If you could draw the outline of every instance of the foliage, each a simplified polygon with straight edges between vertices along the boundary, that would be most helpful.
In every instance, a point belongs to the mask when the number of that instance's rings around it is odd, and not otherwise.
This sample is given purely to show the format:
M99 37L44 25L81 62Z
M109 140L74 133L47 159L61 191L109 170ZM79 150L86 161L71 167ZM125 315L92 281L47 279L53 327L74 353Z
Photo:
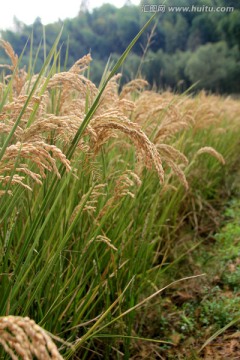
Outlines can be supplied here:
M186 65L185 72L188 77L193 84L199 80L197 87L202 88L208 89L213 91L216 90L220 91L221 89L228 93L230 88L234 89L235 93L239 91L239 84L233 82L234 77L239 73L240 75L240 66L239 59L235 56L239 54L237 54L233 48L230 52L225 42L218 42L220 43L210 44L204 45L199 47L195 53L189 58ZM201 78L199 79L199 74L201 74ZM204 64L204 67L201 65Z
M151 85L155 84L162 89L170 88L174 90L184 91L193 84L199 81L197 88L220 93L239 93L239 64L240 60L239 49L239 18L239 5L235 2L231 3L225 0L191 1L182 0L180 1L169 1L167 5L184 6L234 6L234 12L196 12L166 12L157 14L157 21L149 48L151 60L146 60L143 67L143 75ZM126 5L119 9L112 5L106 4L90 12L84 7L75 18L50 24L43 29L41 19L37 18L32 26L28 26L15 19L15 31L6 30L1 32L2 38L11 43L19 55L33 32L33 43L28 45L22 61L28 66L28 60L32 50L34 55L38 53L35 71L39 72L44 61L44 53L49 51L58 33L63 26L61 41L62 54L61 61L61 67L65 62L65 51L68 47L67 67L69 67L78 59L90 51L94 60L92 79L98 85L105 65L110 56L115 58L124 51L130 41L138 32L141 27L152 14L141 10L141 6ZM136 77L138 66L148 41L150 32L143 35L133 48L134 64L129 61L125 64L123 78L125 82ZM42 44L38 52L38 48L42 39ZM152 2L145 1L145 5ZM0 54L0 58L4 55Z
M145 325L148 331L155 331L160 328L163 339L172 340L175 344L175 348L168 347L167 353L162 350L163 356L167 355L171 359L176 357L186 359L199 358L208 354L230 358L240 353L238 348L234 349L233 344L239 340L239 307L240 303L239 296L240 290L239 231L239 218L240 212L239 199L234 199L225 204L226 208L224 215L223 225L218 229L218 233L203 240L200 245L195 247L182 263L173 264L177 272L185 275L192 271L205 272L206 277L202 279L201 284L193 283L192 286L188 284L168 292L162 300L161 305L160 316L156 312L157 303L153 306L149 321ZM190 242L195 240L189 240L187 246L190 247ZM205 354L199 354L204 348ZM177 251L182 253L182 247Z

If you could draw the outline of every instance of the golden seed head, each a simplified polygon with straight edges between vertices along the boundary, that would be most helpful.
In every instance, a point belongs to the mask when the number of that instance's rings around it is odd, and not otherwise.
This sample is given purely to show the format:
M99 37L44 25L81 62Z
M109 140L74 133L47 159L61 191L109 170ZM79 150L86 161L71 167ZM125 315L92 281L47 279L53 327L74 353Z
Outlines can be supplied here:
M9 316L0 317L0 343L3 347L6 353L10 355L13 360L19 359L19 355L22 359L30 360L36 357L37 359L56 360L64 360L60 354L49 333L48 333L34 322L27 317Z

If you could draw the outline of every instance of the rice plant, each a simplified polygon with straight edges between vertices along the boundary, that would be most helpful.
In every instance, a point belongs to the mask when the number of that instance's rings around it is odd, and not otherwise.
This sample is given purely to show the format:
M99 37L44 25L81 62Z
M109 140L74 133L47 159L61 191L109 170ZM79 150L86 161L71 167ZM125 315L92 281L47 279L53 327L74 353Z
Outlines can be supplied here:
M8 74L3 74L0 86L0 199L1 203L0 214L0 295L0 344L13 359L19 356L27 359L35 356L41 359L79 358L84 359L112 358L129 359L132 355L134 339L142 337L137 332L137 315L139 311L148 312L149 291L156 296L166 285L162 276L171 252L177 240L179 229L186 219L199 228L201 201L215 195L220 182L224 180L224 162L230 170L237 157L238 140L236 134L240 109L238 101L200 94L194 97L167 93L157 93L147 88L148 84L143 79L135 79L119 90L119 74L114 74L133 44L127 50L113 70L107 76L99 90L85 74L92 59L89 54L80 59L67 71L60 72L58 64L57 40L47 58L40 74L34 75L19 68L20 61L9 43L0 42L13 64L5 66ZM59 354L45 330L54 334L59 348ZM162 345L161 335L155 342ZM21 339L28 341L30 336L29 344L24 345Z

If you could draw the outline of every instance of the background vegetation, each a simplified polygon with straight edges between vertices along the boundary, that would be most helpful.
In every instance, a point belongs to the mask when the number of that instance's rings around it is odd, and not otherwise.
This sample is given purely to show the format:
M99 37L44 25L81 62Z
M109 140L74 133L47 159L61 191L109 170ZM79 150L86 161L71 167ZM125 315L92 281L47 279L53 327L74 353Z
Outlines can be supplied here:
M158 14L152 35L149 40L151 30L145 33L134 47L132 52L124 66L122 84L141 74L150 84L162 89L170 88L174 90L183 91L198 81L196 89L205 89L213 92L224 93L239 93L240 89L240 17L239 2L226 0L181 0L175 1L167 1L167 5L188 6L233 6L235 10L231 12L167 12ZM91 79L98 85L109 56L114 60L121 54L146 21L153 14L141 11L141 6L127 5L119 9L109 4L104 5L89 12L83 2L78 15L74 18L47 25L44 30L44 37L41 19L37 18L32 26L28 26L15 18L15 31L2 31L0 36L12 44L19 56L26 43L33 32L33 44L28 43L22 62L28 66L29 54L37 55L34 70L38 73L44 61L44 56L51 48L55 39L64 24L61 40L62 56L61 65L68 68L78 59L90 51L94 60L91 69ZM1 63L5 62L6 58L1 52L0 57ZM142 60L144 50L148 46L147 56ZM65 62L65 55L67 49L68 56ZM144 4L152 3L146 0ZM42 40L42 46L38 47Z

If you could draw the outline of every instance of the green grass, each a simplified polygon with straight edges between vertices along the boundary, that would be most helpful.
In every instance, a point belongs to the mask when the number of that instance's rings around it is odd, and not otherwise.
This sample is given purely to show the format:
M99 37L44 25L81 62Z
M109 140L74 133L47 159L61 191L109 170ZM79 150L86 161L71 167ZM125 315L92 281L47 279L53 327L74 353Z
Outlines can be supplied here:
M168 346L166 349L161 348L161 354L170 358L189 359L201 359L199 351L216 340L216 344L225 344L227 349L228 344L224 337L224 333L230 334L239 332L239 295L240 289L239 254L239 200L235 198L225 204L226 208L222 225L214 236L202 240L202 244L191 251L191 256L185 256L185 261L177 265L172 265L176 272L171 272L170 277L176 276L176 273L183 275L194 272L205 272L205 277L203 277L199 283L195 282L191 285L185 284L174 291L169 291L158 305L160 310L158 314L156 310L157 302L152 307L152 313L145 323L145 330L141 329L144 335L148 330L153 335L160 328L163 340L175 341L175 347ZM192 239L188 241L188 245L194 240ZM177 253L181 253L181 248L179 248ZM221 339L217 342L218 336ZM217 349L216 356L218 356Z

